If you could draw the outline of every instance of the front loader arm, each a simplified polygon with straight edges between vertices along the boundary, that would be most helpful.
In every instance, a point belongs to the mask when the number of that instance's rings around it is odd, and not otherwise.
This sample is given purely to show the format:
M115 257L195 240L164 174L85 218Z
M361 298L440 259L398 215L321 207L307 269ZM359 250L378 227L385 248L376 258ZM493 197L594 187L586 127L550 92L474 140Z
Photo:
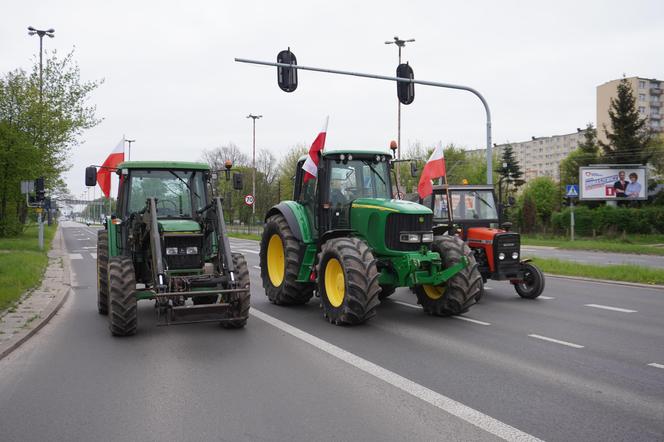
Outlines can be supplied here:
M220 197L215 197L214 203L216 215L218 242L218 257L221 268L229 272L231 283L235 283L235 270L231 253L230 243L228 237L223 214L223 205Z
M164 269L161 246L161 239L159 233L157 217L156 199L152 197L147 200L148 215L149 219L148 220L144 220L149 230L151 254L152 256L152 268L154 280L160 289L165 289L164 280Z

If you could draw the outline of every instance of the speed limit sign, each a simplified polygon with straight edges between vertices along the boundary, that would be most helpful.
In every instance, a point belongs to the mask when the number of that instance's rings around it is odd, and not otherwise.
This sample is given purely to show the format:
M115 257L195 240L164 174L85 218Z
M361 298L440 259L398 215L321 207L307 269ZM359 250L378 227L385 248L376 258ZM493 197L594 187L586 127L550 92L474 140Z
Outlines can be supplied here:
M254 203L254 196L250 194L249 194L244 197L244 201L247 206L252 206Z

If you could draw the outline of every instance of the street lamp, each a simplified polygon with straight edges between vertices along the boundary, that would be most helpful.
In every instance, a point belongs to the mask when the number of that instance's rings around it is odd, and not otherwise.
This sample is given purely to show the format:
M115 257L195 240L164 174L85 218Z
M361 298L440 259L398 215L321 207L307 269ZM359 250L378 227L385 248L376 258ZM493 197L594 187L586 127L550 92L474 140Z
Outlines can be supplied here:
M136 141L135 139L125 139L125 140L128 144L128 161L132 160L131 159L131 143L132 143Z
M42 73L43 69L42 57L43 51L43 38L46 34L49 38L54 38L54 34L55 30L51 28L47 30L38 30L31 26L28 27L29 35L38 35L39 39L40 47L40 54L39 58L40 62L40 101L42 100L43 90L43 77Z
M256 120L262 118L262 115L256 115L250 114L245 118L251 118L253 125L253 143L252 166L253 169L252 174L252 195L254 199L252 206L252 219L255 214L255 204L256 200L255 189L256 167L255 160L255 145L256 133L255 129L256 125Z
M385 45L395 44L398 48L398 64L401 65L401 56L402 48L406 46L404 45L409 42L415 42L415 39L408 39L404 40L399 38L398 36L394 36L392 41L385 41ZM401 140L400 136L401 120L401 103L398 99L398 125L397 148L397 158L401 159L400 158Z

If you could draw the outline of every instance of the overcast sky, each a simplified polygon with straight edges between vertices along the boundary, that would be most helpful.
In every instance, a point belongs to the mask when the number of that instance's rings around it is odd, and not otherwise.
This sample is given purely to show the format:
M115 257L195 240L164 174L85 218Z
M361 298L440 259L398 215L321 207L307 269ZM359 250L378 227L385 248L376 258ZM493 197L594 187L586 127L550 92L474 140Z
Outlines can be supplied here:
M394 36L417 39L405 48L402 60L410 62L418 79L462 84L477 88L487 99L492 111L494 141L498 143L572 132L595 119L595 86L624 75L664 79L664 59L661 48L664 37L664 1L388 1L182 1L5 1L0 16L0 72L29 67L38 50L38 39L27 35L26 27L56 28L56 39L45 39L46 48L68 53L73 47L84 79L106 80L91 98L104 122L84 134L84 143L72 149L72 170L66 175L70 190L78 195L84 190L83 167L101 163L123 135L137 140L132 147L132 159L198 160L203 151L232 141L251 154L251 121L245 118L250 112L265 116L257 124L257 148L269 148L277 157L295 143L310 143L329 114L328 146L383 147L396 137L396 92L394 83L300 71L298 91L287 95L276 86L276 69L235 63L233 57L275 61L277 52L290 46L301 64L387 75L394 75L397 57L396 46L383 44ZM470 148L485 147L485 113L478 99L466 92L418 86L414 103L402 108L402 146L418 140L428 145L440 141Z

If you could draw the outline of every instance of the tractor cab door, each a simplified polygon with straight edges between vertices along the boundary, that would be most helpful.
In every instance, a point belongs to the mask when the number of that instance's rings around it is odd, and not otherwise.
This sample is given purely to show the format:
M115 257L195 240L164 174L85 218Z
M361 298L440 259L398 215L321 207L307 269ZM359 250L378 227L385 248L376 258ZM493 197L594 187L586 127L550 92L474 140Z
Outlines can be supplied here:
M318 237L318 179L314 177L309 179L305 182L304 177L305 174L302 168L304 161L300 161L297 165L296 172L294 194L294 200L301 204L305 209L306 215L313 234L314 239Z

